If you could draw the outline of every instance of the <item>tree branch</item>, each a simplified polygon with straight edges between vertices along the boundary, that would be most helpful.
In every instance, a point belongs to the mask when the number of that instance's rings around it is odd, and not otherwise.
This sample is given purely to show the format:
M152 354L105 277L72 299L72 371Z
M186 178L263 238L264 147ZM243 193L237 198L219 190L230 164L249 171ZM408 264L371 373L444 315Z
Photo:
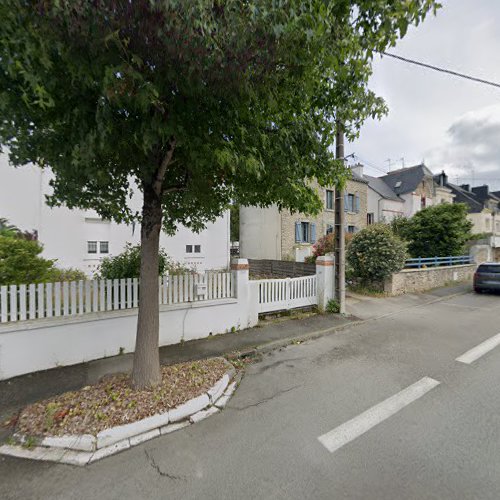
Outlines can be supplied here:
M190 173L189 169L186 168L186 169L183 181L163 189L162 193L166 193L175 192L181 191L187 188L188 182L190 177Z
M164 157L158 170L153 185L154 192L159 196L163 193L163 182L167 169L171 162L176 145L176 139L172 138L169 149Z

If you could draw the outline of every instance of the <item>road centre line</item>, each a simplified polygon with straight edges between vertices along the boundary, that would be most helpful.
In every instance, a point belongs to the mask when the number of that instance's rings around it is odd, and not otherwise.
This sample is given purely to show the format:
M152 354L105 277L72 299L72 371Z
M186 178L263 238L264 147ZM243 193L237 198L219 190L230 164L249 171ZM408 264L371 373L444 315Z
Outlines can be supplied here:
M456 358L456 361L467 364L471 364L478 359L492 350L500 344L500 333L499 333L466 352L460 356Z
M372 428L395 414L411 403L415 401L441 383L429 377L425 377L413 384L341 425L329 432L318 437L318 440L332 453L362 435Z

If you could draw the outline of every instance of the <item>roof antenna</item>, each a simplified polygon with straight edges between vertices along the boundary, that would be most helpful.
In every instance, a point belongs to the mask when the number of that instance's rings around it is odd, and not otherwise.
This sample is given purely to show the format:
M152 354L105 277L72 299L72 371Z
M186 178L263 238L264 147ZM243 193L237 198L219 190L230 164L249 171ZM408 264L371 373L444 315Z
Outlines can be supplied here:
M395 162L389 158L384 161L387 163L388 163L388 172L392 171L391 170L391 167Z

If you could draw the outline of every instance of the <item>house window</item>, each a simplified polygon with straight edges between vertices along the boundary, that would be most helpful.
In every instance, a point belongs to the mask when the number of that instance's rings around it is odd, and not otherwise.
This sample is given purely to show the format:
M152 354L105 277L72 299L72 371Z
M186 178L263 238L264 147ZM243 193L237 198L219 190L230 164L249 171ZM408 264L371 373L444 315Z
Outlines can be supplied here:
M327 236L328 234L332 234L334 231L334 226L330 224L327 224L326 231Z
M367 224L369 225L374 224L374 213L367 213Z
M109 242L107 241L100 241L100 253L103 254L108 254L109 252Z
M88 241L87 244L87 250L89 254L97 254L97 241Z
M316 239L316 226L314 223L304 222L296 222L295 227L295 241L298 243L315 243Z
M326 209L329 210L333 210L334 208L334 192L331 190L326 190Z
M351 225L347 226L347 232L350 233L355 233L356 231L356 227Z
M421 207L422 209L426 207L426 199L425 195L421 197Z
M347 212L355 213L359 213L360 209L360 199L358 195L356 194L346 193L344 197L344 203L345 205L344 210Z
M193 246L191 245L186 245L186 253L192 253L193 251Z
M201 245L194 245L194 253L201 253Z

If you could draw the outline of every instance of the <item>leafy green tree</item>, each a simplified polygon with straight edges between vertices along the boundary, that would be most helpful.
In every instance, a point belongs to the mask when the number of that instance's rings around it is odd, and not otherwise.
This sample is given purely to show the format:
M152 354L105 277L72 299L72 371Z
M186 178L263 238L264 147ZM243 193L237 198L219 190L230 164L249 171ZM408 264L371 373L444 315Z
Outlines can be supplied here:
M8 146L10 161L17 166L33 162L54 172L52 204L95 209L101 216L120 222L141 219L141 290L132 382L140 389L160 382L159 348L159 314L157 297L159 234L162 227L172 234L180 223L197 231L221 214L230 202L284 208L307 213L319 212L323 204L307 180L316 179L320 185L342 185L347 175L343 165L333 159L334 123L341 123L348 139L355 137L366 117L381 117L386 110L385 103L367 88L374 52L385 50L439 5L433 0L392 1L380 0L283 0L133 0L0 0L0 143ZM144 197L140 215L128 206L132 181L138 185Z
M409 252L414 257L454 256L463 254L466 242L470 239L473 225L467 218L468 209L466 204L453 204L446 203L428 207L416 213L408 222L407 226L404 230L404 237L409 243Z
M376 284L380 283L391 274L400 270L404 267L407 256L406 243L392 232L391 228L388 225L380 223L369 226L354 235L346 251L346 259L351 271L352 276L360 279L363 284Z
M37 242L9 236L4 236L0 235L0 285L23 284L39 283L51 280L55 260L43 259L40 255L43 249L41 245Z

